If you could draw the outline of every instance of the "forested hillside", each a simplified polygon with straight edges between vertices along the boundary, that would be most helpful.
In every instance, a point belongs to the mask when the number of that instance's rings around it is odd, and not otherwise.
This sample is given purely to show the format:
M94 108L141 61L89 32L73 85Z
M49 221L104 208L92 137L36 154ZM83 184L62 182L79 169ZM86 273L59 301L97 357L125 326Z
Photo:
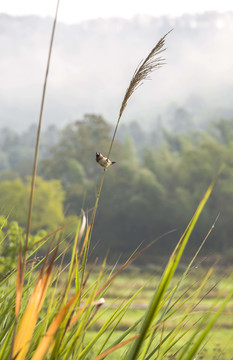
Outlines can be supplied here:
M155 256L170 252L187 224L207 187L224 162L225 166L191 240L189 248L191 254L194 243L196 249L212 225L216 217L221 214L205 248L208 253L227 253L230 257L233 250L232 236L233 200L233 121L221 119L212 123L206 131L188 131L184 134L176 134L160 129L162 136L158 139L155 133L148 133L139 125L132 124L124 128L126 136L121 132L120 137L114 145L111 157L117 163L107 170L93 233L93 245L97 244L95 252L103 257L110 248L110 254L130 254L143 241L148 242L171 230L176 230L157 242L150 251L150 261ZM39 166L39 176L37 180L35 204L32 223L32 230L34 234L43 229L50 231L79 215L82 208L87 211L92 209L103 169L95 162L95 151L107 154L112 132L111 126L99 115L84 115L82 120L70 124L61 130L51 127L42 133L42 143ZM11 130L1 131L1 150L0 195L1 213L19 222L20 226L25 227L26 223L31 167L34 146L33 127L26 132L19 134Z

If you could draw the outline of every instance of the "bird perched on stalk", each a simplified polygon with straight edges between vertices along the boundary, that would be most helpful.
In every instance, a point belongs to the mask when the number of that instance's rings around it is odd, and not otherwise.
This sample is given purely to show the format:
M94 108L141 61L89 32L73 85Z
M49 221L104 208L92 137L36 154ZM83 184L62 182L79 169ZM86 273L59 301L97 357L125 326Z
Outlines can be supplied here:
M100 164L98 165L100 165L105 168L107 168L111 165L115 164L117 162L113 161L112 161L106 157L103 156L100 152L96 152L96 162Z

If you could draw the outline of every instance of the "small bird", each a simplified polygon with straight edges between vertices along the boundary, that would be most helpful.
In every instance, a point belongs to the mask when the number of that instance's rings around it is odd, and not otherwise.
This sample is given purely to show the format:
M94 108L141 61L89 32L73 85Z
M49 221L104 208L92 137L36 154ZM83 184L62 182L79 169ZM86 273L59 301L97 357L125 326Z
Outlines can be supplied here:
M100 152L96 152L96 162L100 164L102 167L107 168L111 165L115 164L117 162L113 161L112 161L106 157L103 156Z

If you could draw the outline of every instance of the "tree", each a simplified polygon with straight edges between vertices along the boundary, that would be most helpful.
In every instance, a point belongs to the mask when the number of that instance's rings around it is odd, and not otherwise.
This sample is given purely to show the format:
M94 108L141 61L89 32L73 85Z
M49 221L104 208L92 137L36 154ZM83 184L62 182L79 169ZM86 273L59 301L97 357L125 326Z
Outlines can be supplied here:
M60 181L58 180L54 180L46 181L41 178L37 178L36 185L31 228L32 232L35 232L44 229L48 231L54 230L64 222L63 205L65 194ZM30 178L27 178L26 183L23 183L21 179L18 178L12 181L5 181L0 184L0 202L2 206L2 211L6 216L10 215L10 218L19 222L20 226L26 227L30 189L31 183Z
M78 183L83 182L85 177L90 180L96 179L98 176L96 169L95 154L97 150L105 154L107 154L111 139L110 134L110 127L102 117L90 114L84 116L83 120L75 122L69 125L62 131L60 140L58 144L52 148L50 158L40 162L40 174L48 179L53 178L61 178L65 186L75 182L75 176L77 176L76 181ZM76 168L77 175L75 172L74 168ZM117 142L116 144L115 150L117 147Z

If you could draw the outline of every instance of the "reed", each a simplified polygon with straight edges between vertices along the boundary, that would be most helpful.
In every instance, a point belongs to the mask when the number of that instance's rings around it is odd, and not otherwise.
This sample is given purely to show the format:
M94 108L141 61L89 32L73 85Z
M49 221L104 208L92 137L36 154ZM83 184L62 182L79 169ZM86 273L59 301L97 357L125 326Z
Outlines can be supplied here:
M119 125L120 121L128 103L128 101L135 91L142 85L144 80L150 79L150 74L154 71L158 69L165 64L165 59L159 56L163 52L167 49L164 48L166 36L173 30L171 30L162 37L150 52L146 58L139 64L135 71L128 87L126 91L120 108L118 117L113 134L110 144L107 158L109 159L110 157L115 138ZM96 214L101 193L105 175L107 169L104 169L103 172L98 189L96 200L92 215L90 236L91 236Z

